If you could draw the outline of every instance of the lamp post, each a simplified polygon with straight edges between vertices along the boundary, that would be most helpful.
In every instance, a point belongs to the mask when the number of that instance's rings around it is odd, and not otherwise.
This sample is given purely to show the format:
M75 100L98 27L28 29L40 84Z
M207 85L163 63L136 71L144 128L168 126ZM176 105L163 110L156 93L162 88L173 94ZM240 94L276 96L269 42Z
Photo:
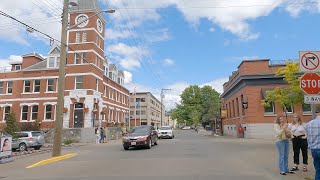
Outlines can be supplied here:
M73 1L69 3L69 0L64 0L62 19L61 41L61 46L59 68L58 90L57 94L58 94L57 100L56 117L54 132L54 138L52 154L53 157L60 156L61 154L61 134L63 126L63 113L64 102L65 80L66 65L67 47L67 33L68 31L82 22L78 23L72 27L68 28L68 5L75 6L79 5ZM116 11L114 10L106 10L108 11L103 11L99 12L92 16L82 21L85 21L103 12L112 13Z

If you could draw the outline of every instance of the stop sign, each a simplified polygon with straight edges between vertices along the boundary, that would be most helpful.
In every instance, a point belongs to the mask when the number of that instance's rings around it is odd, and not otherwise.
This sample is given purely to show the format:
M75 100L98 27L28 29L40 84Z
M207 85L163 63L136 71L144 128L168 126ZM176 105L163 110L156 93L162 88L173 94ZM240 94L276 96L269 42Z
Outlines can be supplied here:
M300 88L307 94L318 94L320 91L320 76L316 73L306 73L301 77L300 82Z

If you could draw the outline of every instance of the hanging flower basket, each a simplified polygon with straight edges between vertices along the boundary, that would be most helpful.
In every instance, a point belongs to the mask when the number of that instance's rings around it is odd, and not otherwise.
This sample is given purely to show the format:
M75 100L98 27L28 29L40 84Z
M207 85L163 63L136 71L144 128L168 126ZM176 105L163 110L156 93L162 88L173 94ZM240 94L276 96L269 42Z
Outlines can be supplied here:
M120 123L121 127L124 127L126 125L124 124L126 123L122 122Z
M89 108L87 106L85 109L84 107L84 112L87 113L89 112Z

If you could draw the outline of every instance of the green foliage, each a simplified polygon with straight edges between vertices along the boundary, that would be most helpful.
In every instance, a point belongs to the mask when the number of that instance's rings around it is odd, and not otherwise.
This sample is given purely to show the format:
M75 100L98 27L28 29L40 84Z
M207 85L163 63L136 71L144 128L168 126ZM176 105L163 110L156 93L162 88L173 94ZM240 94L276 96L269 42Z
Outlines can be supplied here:
M176 108L172 110L172 118L177 120L178 123L186 123L187 125L191 125L195 124L196 125L200 123L207 122L211 122L214 120L215 116L219 115L220 107L220 94L210 86L205 86L201 88L198 86L189 86L184 90L180 96L181 98L181 103L176 105Z
M302 104L304 96L303 98L304 93L300 88L300 77L298 76L299 70L299 64L296 62L289 60L287 63L286 67L281 68L280 67L276 73L276 76L283 76L284 78L283 79L290 85L287 87L279 88L279 87L272 90L266 92L266 96L265 100L262 101L262 105L265 106L270 106L271 101L272 102L276 102L282 105L283 106L287 105Z
M62 142L64 143L62 144L69 145L73 143L76 143L76 141L71 139L66 139Z
M4 131L8 134L9 134L15 138L16 138L16 132L19 132L20 130L20 129L17 122L16 117L14 113L9 113L7 118L5 128L4 126Z
M20 130L23 131L39 131L40 129L41 121L37 120L33 122L24 122L20 123Z

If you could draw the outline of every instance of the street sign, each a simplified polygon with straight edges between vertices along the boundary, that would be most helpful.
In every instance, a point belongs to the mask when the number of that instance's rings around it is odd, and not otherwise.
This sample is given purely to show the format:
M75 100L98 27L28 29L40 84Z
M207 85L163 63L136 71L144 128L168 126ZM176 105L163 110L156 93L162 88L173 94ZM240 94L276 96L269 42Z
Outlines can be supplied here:
M306 73L301 77L300 82L300 88L307 94L319 94L320 90L320 76L316 73Z
M319 72L320 70L320 51L300 51L299 54L299 71L302 72Z
M320 104L320 95L304 95L304 103L307 104Z

